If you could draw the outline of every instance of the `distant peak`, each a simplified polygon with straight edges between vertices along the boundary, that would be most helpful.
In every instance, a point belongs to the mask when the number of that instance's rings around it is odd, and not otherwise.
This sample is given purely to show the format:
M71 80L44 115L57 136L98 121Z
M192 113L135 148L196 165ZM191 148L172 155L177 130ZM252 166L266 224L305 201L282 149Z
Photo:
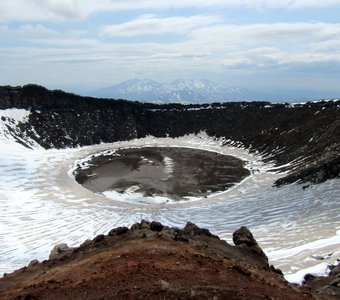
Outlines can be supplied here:
M127 83L134 83L138 84L147 83L157 83L159 82L149 79L145 79L147 78L141 79L136 78L128 80L127 80L120 83L120 84Z
M169 83L163 83L150 79L145 78L141 79L135 78L100 90L94 91L92 95L107 98L116 98L148 102L167 103L171 102L182 103L222 102L229 101L250 101L259 99L262 100L265 98L262 94L242 88L237 87L229 88L223 87L213 82L206 79L177 79Z
M208 80L204 79L196 79L190 80L192 79L186 80L182 79L178 79L171 82L170 86L175 87L185 88L194 89L204 89L208 87L215 86L217 87L218 85Z

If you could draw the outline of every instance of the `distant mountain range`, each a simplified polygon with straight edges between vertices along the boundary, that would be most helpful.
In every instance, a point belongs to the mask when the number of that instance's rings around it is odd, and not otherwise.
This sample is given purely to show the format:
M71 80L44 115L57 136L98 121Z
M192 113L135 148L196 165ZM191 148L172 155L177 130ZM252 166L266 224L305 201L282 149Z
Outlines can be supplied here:
M129 100L146 102L161 103L205 103L214 102L237 101L270 100L274 99L271 96L239 87L233 87L225 88L205 79L199 80L185 80L179 79L169 83L161 83L153 80L145 79L132 79L109 87L100 89L87 93L88 96L92 96L102 98L125 99Z

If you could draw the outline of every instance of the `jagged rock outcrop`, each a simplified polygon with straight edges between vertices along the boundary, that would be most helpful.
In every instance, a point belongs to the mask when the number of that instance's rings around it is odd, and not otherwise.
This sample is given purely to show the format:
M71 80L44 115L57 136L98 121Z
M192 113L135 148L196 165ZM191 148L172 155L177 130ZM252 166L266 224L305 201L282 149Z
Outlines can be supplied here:
M266 257L248 229L243 227L234 234L234 238L238 245L233 246L215 236L207 229L201 228L190 222L182 229L165 226L158 222L141 221L130 228L120 227L112 229L108 235L100 235L63 255L57 256L47 261L37 262L0 278L0 298L4 300L9 299L239 299L336 299L332 293L313 293L308 289L294 286L285 281L279 271L269 266Z
M240 229L236 230L233 234L233 241L236 246L244 247L249 248L260 257L262 257L264 261L268 263L268 258L262 250L248 228L244 226L243 225Z
M257 151L264 155L266 160L274 160L279 166L294 162L295 163L285 168L291 172L285 177L276 181L277 185L295 182L304 182L319 183L331 178L339 177L340 167L340 108L339 101L322 101L315 103L310 102L303 105L273 104L266 102L252 102L220 103L197 105L182 105L178 104L158 105L120 100L97 99L56 91L51 91L35 85L21 87L0 87L0 110L12 107L31 109L30 121L19 126L23 137L30 137L45 148L58 148L71 147L138 138L150 135L157 137L177 137L192 133L204 131L211 136L224 137L227 143L232 140L252 151Z

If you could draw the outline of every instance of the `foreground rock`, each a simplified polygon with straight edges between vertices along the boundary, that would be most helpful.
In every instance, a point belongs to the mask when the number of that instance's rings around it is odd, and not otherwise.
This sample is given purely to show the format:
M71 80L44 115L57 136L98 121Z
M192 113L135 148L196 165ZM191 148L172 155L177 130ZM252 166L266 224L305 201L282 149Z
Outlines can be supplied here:
M203 229L190 222L182 229L167 227L158 222L141 221L130 228L121 227L111 230L108 235L100 235L83 243L80 247L72 249L64 245L57 246L52 252L53 259L41 263L35 262L0 279L0 299L7 299L295 299L333 299L331 294L314 294L307 289L294 286L285 281L280 271L268 265L267 258L248 229L244 226L234 233L233 239L237 246L231 245L210 233L208 229Z

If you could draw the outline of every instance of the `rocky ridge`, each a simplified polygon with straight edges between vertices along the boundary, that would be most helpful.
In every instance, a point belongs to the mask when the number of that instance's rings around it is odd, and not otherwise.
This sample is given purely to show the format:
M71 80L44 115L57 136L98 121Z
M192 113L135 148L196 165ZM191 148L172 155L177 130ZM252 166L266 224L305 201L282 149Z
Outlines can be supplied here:
M329 179L339 177L340 169L340 104L338 100L311 102L304 104L274 104L267 102L242 102L189 105L174 104L158 105L121 100L98 99L78 96L60 91L50 91L37 85L27 85L22 87L0 87L0 109L14 108L22 108L31 110L28 122L19 124L20 133L12 132L19 142L29 139L33 140L45 148L59 148L72 147L140 138L149 135L157 137L178 137L187 134L196 134L204 130L210 136L224 139L226 144L232 144L262 154L265 160L275 162L277 166L287 166L280 169L290 172L275 183L279 185L295 182L319 183Z
M141 221L130 228L124 227L113 228L107 235L99 235L92 240L88 240L78 247L69 249L66 244L57 245L52 251L49 260L41 262L33 261L27 266L0 279L0 299L7 299L295 299L336 299L339 294L339 277L331 278L316 289L309 279L307 287L297 287L285 281L281 272L268 264L268 259L247 227L242 227L233 234L234 246L214 235L207 229L201 228L190 222L182 229L165 226L158 222ZM334 269L334 275L339 273Z

